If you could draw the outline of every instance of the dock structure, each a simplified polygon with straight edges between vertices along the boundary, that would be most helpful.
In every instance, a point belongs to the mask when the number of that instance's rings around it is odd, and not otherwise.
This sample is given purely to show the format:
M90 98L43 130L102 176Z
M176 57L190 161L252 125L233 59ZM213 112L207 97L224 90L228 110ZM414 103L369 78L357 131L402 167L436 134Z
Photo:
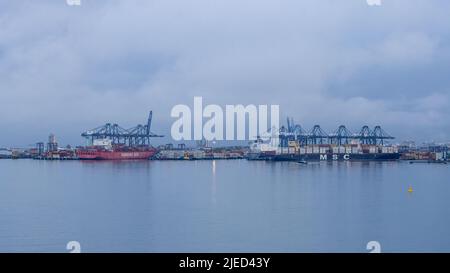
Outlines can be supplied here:
M294 123L293 119L288 117L287 120L287 126L282 125L278 131L281 147L288 147L289 141L295 141L299 143L299 145L308 145L331 144L339 145L348 144L352 142L357 142L361 144L374 145L384 145L386 142L395 138L386 132L379 125L375 126L373 130L366 125L364 125L358 133L353 133L347 129L345 125L340 125L334 132L329 134L322 129L319 125L314 125L312 129L306 132L302 127L303 126Z
M92 146L93 140L110 139L112 142L112 144L121 144L131 146L150 145L150 139L154 137L163 137L163 135L154 134L151 130L152 116L152 112L150 110L146 125L139 124L136 126L129 129L125 129L117 124L107 123L106 124L82 133L81 135L90 141Z
M176 149L172 144L167 144L159 147L159 153L153 158L159 160L210 160L233 159L245 159L245 153L249 150L245 147L236 147L208 148L188 148L183 144L179 144Z

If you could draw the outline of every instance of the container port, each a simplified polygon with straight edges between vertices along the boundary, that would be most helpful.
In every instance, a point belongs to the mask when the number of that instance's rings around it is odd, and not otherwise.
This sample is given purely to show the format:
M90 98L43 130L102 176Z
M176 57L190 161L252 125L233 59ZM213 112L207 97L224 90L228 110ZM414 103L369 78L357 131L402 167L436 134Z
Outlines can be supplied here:
M264 141L259 137L254 142L250 144L250 150L246 156L249 160L295 161L299 162L316 161L362 161L366 160L375 161L386 161L403 159L410 160L421 159L421 153L407 149L400 150L399 145L395 145L390 143L395 138L383 130L380 126L376 126L372 129L366 125L361 128L356 134L347 129L345 125L340 125L333 133L327 133L318 125L314 125L312 129L308 131L304 130L301 125L295 124L292 118L287 118L287 125L280 126L280 129L269 132L269 140ZM427 160L435 162L447 162L448 156L448 144L439 150L428 151L422 151L423 155L427 154Z
M0 159L7 159L30 158L44 160L113 160L134 159L173 160L202 160L237 159L304 162L313 161L358 161L365 160L376 161L399 160L409 161L413 163L447 163L450 156L449 150L450 144L438 144L430 143L417 146L411 141L407 141L400 144L393 144L394 137L385 132L380 126L376 126L372 129L366 125L355 133L350 132L343 124L331 133L327 133L319 125L315 125L309 131L305 131L300 125L294 123L293 118L287 118L287 124L268 132L264 139L259 137L247 146L234 146L212 147L209 142L204 140L197 143L196 147L190 147L182 143L161 145L155 148L151 144L151 139L164 136L156 134L151 131L152 111L150 111L145 125L140 124L129 129L125 129L115 123L108 123L82 133L81 136L87 140L87 145L73 148L69 145L60 147L54 134L50 134L46 143L38 142L34 148L0 148Z

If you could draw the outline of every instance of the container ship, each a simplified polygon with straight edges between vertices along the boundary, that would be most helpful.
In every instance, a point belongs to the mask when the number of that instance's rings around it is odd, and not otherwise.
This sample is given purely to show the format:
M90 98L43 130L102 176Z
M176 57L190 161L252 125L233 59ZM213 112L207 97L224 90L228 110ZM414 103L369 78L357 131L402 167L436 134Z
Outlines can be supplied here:
M158 150L150 146L139 146L133 147L122 145L112 145L110 140L96 140L92 146L83 147L76 150L76 155L78 159L83 160L147 160L153 157L158 151Z
M375 145L371 146L349 145L344 146L310 146L302 147L297 150L287 152L282 150L270 159L274 161L388 161L397 160L400 158L400 154L396 148L397 147Z
M246 156L247 159L252 160L290 161L298 161L296 162L308 161L387 161L400 159L400 154L396 146L380 144L373 144L361 143L356 140L352 141L355 143L343 143L337 144L333 143L321 144L303 144L299 141L295 140L286 140L282 146L279 136L272 136L267 142L258 137L254 142L250 144L250 149Z
M121 127L117 124L108 123L104 125L82 133L82 137L85 137L91 145L86 147L79 147L76 151L76 158L83 160L147 160L151 158L160 151L159 150L150 145L150 138L157 137L163 137L162 135L158 135L151 132L152 112L150 110L146 125L142 125L140 124L127 130Z
M365 124L358 133L351 133L344 125L340 125L337 130L330 134L326 133L319 125L314 125L312 129L308 131L303 130L302 126L294 123L293 118L287 117L287 126L281 126L279 129L273 128L268 131L264 142L259 136L250 146L250 150L246 157L251 160L294 161L302 162L307 161L357 161L372 160L376 161L395 160L400 159L400 154L397 146L389 145L389 141L395 138L384 131L379 125L375 126L373 130Z
M250 151L247 155L247 159L252 160L290 161L374 161L384 161L397 160L400 158L400 154L397 148L393 146L369 145L351 144L339 146L331 145L307 145L299 147L274 147L269 144L255 142L250 147Z

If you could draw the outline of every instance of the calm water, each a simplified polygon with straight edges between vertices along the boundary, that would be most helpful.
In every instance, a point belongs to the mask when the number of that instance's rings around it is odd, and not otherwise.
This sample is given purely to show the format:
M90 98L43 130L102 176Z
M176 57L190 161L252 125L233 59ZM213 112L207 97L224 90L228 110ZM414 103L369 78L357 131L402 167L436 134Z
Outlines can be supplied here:
M450 251L450 165L392 163L318 163L306 165L286 162L277 163L237 161L180 161L102 162L10 160L0 160L0 252L66 252L66 243L73 240L80 241L83 252L248 252L365 252L367 241L378 240L384 252L406 251L411 252ZM411 184L414 190L412 194L406 192Z

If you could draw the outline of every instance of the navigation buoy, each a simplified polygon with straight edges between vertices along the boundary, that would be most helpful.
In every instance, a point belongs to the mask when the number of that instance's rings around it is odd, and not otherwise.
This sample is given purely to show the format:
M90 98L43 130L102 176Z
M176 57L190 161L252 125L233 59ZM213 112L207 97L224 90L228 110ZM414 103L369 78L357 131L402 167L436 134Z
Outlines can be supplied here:
M408 191L410 194L411 192L412 194L413 190L412 186L409 186Z

